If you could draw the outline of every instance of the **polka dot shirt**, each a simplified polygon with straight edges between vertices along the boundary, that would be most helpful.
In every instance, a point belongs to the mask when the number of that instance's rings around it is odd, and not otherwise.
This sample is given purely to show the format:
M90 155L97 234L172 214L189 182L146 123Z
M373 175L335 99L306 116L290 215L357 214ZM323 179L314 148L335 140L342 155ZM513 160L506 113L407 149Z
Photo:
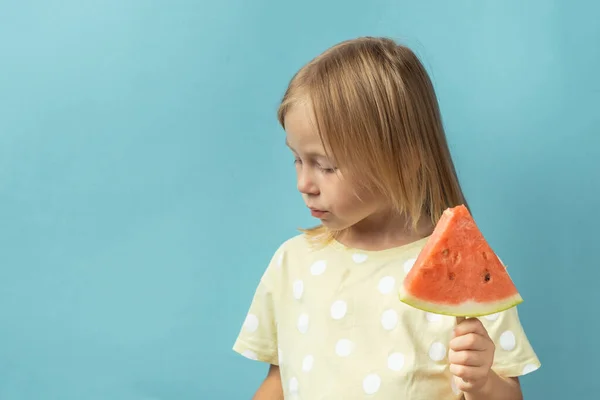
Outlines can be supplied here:
M279 366L286 399L388 399L409 398L414 400L457 399L461 397L448 368L448 346L456 318L424 312L401 303L397 296L398 287L413 264L426 239L403 246L382 251L357 251L336 241L324 248L313 248L301 234L284 243L276 252L258 285L242 328L233 347L235 351L248 358ZM502 376L521 376L540 368L540 363L521 326L516 307L501 313L485 316L481 320L496 345L493 369Z

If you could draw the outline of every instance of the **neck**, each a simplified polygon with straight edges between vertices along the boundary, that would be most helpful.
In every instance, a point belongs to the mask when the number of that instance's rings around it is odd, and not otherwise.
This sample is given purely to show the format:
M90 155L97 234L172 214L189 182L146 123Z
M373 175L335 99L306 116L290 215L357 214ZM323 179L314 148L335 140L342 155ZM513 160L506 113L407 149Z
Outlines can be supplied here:
M346 246L371 251L384 250L408 244L426 237L432 233L434 227L428 218L422 218L417 225L416 229L411 226L405 217L387 212L373 215L349 228L341 234L338 240Z

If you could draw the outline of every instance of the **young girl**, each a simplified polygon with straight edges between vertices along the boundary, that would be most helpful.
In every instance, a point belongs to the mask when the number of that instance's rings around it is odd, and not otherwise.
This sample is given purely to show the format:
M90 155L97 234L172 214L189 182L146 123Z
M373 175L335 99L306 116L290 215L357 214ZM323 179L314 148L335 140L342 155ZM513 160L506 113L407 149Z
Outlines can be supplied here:
M314 400L391 399L432 400L464 398L468 400L522 399L518 378L541 366L522 328L515 308L479 319L473 318L457 324L455 318L423 312L399 302L396 292L444 210L465 202L448 148L432 84L417 57L409 49L384 38L361 38L338 44L311 61L293 77L277 114L286 134L286 143L294 156L298 189L309 211L322 224L286 241L277 249L258 286L234 350L251 359L271 364L266 378L255 394L254 400L293 399Z

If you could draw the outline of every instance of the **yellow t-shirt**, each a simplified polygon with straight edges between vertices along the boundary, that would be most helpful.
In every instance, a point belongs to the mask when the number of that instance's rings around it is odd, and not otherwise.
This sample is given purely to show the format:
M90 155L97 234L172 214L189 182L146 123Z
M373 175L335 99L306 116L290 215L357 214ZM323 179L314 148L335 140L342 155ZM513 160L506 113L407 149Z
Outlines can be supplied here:
M447 350L456 318L424 312L406 305L398 300L398 287L413 264L426 239L403 246L382 251L360 251L347 247L336 241L324 248L314 249L302 234L287 241L276 251L257 288L247 316L233 349L246 357L279 366L286 399L320 400L387 399L436 400L461 398L449 369ZM496 346L493 369L502 376L520 376L539 369L540 363L521 326L516 307L504 312L480 318Z

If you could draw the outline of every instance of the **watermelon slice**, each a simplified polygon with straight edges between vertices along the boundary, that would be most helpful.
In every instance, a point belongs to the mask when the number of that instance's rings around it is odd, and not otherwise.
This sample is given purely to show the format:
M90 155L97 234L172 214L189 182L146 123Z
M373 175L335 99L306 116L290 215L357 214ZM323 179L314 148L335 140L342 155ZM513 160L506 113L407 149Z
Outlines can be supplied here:
M418 309L434 313L459 317L476 317L500 312L520 304L523 300L502 263L486 241L466 207L460 205L445 211L419 255L414 265L407 275L399 291L399 297L401 301Z

